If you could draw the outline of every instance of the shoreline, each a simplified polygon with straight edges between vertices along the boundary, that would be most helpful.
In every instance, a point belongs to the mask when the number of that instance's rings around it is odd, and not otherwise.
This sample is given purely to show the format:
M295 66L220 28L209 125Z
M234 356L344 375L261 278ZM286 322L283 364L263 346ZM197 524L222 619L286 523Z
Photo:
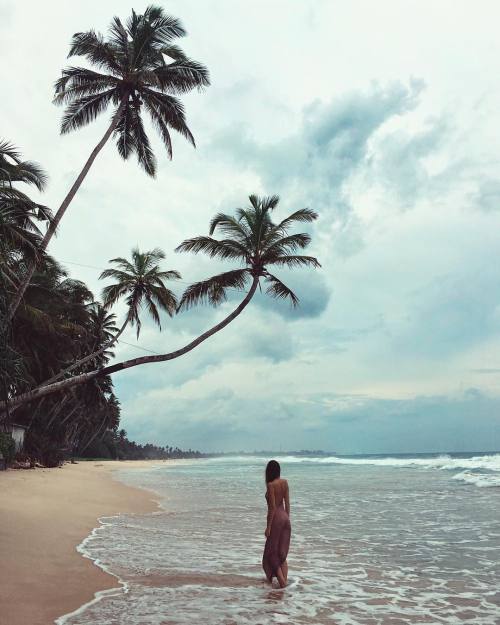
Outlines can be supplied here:
M174 461L85 461L74 464L66 464L61 468L26 470L11 470L0 473L0 550L2 561L0 569L0 601L2 621L9 625L53 625L56 619L77 610L100 595L120 588L120 580L83 555L78 547L99 525L102 517L124 514L145 514L161 510L153 492L127 485L114 477L113 472L118 469L141 469L170 464Z

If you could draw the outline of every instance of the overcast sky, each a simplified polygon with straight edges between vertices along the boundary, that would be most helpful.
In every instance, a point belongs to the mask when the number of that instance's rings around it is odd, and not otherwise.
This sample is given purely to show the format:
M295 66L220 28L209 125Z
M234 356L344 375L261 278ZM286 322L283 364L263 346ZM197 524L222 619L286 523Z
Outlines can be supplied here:
M181 360L131 369L115 376L116 391L122 403L123 425L133 439L209 450L318 448L350 453L499 449L500 445L500 75L499 3L495 1L317 0L174 0L160 4L184 23L189 35L179 42L191 57L208 65L213 86L185 98L189 123L197 142L196 151L176 135L171 163L154 138L159 167L155 181L146 176L133 159L124 164L111 142L102 152L69 210L50 250L76 278L86 281L98 296L103 285L96 279L111 257L126 256L136 244L144 251L159 246L167 253L165 268L180 270L186 283L216 273L221 267L208 259L176 254L172 251L184 238L206 233L210 216L245 204L250 193L281 195L277 218L307 205L320 213L310 250L322 263L322 270L282 273L303 301L298 312L260 296L232 325ZM61 110L51 104L53 83L65 63L72 33L93 28L104 32L114 14L126 19L131 3L117 0L29 1L0 0L1 136L17 144L26 158L39 161L51 175L44 202L56 209L109 120L109 115L69 136L59 137ZM165 322L161 333L145 318L138 343L132 330L116 351L120 360L143 354L136 346L162 353L179 347L227 313L238 300L237 296L219 310L200 308ZM139 13L148 3L137 0L133 7ZM124 307L114 310L122 319Z

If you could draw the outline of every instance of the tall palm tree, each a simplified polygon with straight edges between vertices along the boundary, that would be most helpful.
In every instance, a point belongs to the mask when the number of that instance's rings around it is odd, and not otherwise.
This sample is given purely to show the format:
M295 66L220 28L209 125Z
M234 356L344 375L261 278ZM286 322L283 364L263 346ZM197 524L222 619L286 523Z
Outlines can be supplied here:
M62 121L61 134L86 126L110 106L114 107L110 123L104 135L92 152L54 217L42 241L41 248L45 250L66 210L82 183L96 157L113 133L117 135L117 148L121 157L125 159L135 152L139 163L149 175L155 176L156 162L143 124L142 111L146 109L171 159L172 154L171 129L175 130L195 146L194 138L187 125L183 105L177 97L196 88L201 89L209 85L209 73L203 65L188 58L174 42L178 38L185 36L186 32L178 19L164 13L161 7L149 6L141 16L133 12L124 26L117 16L111 22L108 39L92 30L74 34L68 56L83 56L95 69L71 66L63 70L61 78L55 84L55 103L67 105ZM14 315L34 271L34 263L28 272L11 305L10 316Z
M179 309L186 309L196 304L205 302L215 306L226 300L228 289L244 290L250 282L249 290L236 309L214 326L180 349L164 354L150 355L129 360L89 372L36 389L12 399L11 405L15 406L69 387L80 384L101 376L109 376L116 372L143 364L173 360L189 352L225 327L242 312L251 300L262 279L267 286L266 293L272 297L289 300L294 307L300 303L297 295L269 270L271 266L292 268L321 266L315 257L297 254L299 250L306 248L310 242L310 235L306 233L289 234L290 227L296 223L313 222L318 217L315 212L306 208L296 211L278 223L272 222L271 215L279 200L278 196L260 198L252 194L249 208L237 209L235 216L220 213L213 218L210 225L210 236L201 236L186 240L178 247L177 251L203 252L214 258L237 261L241 267L217 275L188 287L180 300ZM226 238L216 239L211 236L217 229Z
M123 297L126 297L127 313L121 328L105 342L100 342L101 347L77 361L70 366L44 382L44 386L57 381L84 364L97 358L116 343L128 325L136 326L137 338L139 338L141 327L140 312L144 304L155 323L161 329L160 309L164 311L171 317L176 313L177 301L175 294L165 286L165 281L182 279L180 273L174 270L162 271L159 264L165 257L165 253L158 248L142 253L136 247L132 251L132 262L122 258L117 258L110 260L118 267L104 270L100 275L100 279L113 278L116 282L105 287L102 292L104 308L101 315Z

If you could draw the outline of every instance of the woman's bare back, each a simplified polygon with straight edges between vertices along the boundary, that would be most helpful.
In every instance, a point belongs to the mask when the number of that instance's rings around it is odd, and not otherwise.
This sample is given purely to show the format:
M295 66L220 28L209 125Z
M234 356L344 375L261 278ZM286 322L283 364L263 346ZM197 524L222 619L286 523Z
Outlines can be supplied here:
M268 483L268 490L266 494L269 507L282 507L284 506L288 515L290 514L289 493L289 489L287 480L282 478L278 478Z

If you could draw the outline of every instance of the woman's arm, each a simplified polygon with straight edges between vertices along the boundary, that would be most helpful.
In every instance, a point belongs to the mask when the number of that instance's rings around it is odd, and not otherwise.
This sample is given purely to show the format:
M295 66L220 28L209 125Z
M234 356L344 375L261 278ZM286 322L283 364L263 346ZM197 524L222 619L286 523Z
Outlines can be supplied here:
M289 494L289 490L288 483L286 480L285 493L285 508L288 516L290 516L290 509Z
M267 485L267 498L268 508L267 521L267 525L265 533L266 537L269 537L271 531L272 521L274 516L275 508L275 499L274 490L269 482Z

